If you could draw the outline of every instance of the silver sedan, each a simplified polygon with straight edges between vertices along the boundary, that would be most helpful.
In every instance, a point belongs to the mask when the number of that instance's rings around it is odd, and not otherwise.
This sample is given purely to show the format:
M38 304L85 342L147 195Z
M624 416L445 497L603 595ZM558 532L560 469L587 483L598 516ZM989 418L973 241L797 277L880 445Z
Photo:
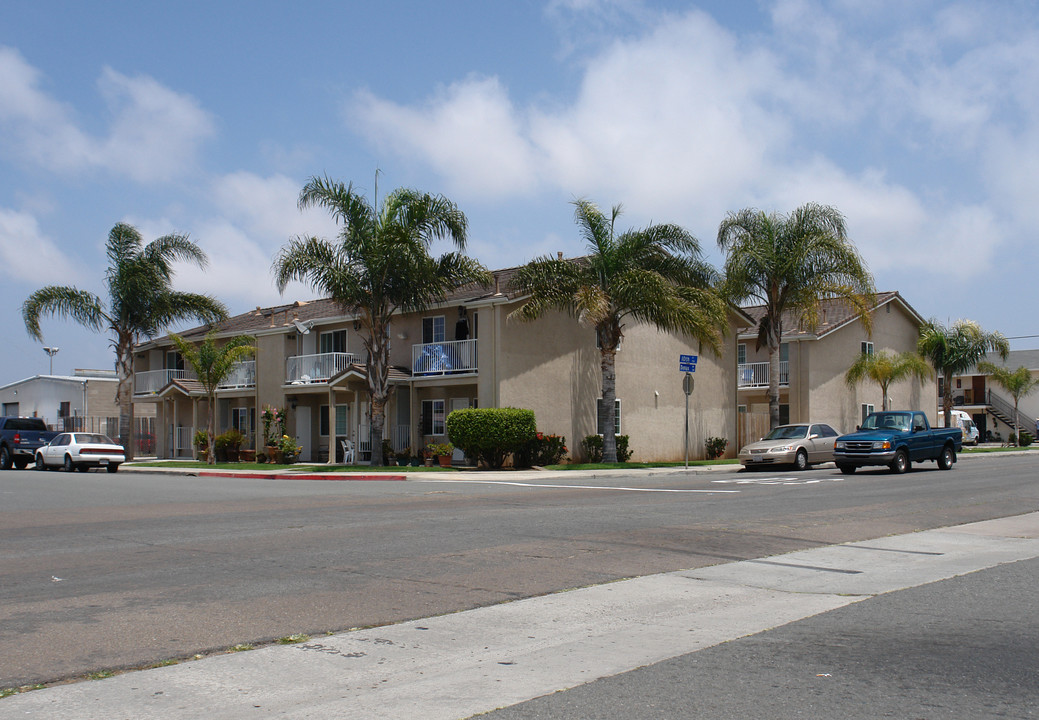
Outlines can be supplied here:
M833 461L834 442L839 433L830 426L822 423L780 425L759 441L749 444L739 451L739 462L746 468L774 465L791 465L800 470L808 469L810 465Z
M116 472L120 463L125 461L125 449L104 435L96 433L76 433L60 433L48 444L38 449L35 456L36 469L41 470L62 467L67 471L85 471L91 467L105 467L110 474Z

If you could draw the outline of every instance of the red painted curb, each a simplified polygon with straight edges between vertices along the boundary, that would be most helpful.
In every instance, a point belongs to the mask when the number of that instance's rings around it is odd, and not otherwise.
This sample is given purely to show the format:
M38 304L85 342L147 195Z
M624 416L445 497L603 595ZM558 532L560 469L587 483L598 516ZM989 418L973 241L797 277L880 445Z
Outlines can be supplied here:
M408 478L404 475L384 474L323 473L321 474L257 473L207 471L198 471L198 477L230 477L250 479L273 479L306 480L353 481L404 481Z

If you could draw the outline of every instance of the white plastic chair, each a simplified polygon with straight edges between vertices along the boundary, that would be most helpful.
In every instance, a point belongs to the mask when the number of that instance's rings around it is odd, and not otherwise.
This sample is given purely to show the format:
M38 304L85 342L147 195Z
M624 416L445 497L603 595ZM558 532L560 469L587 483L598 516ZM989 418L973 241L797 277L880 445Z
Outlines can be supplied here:
M352 441L346 440L340 440L343 451L343 464L354 464L354 449Z

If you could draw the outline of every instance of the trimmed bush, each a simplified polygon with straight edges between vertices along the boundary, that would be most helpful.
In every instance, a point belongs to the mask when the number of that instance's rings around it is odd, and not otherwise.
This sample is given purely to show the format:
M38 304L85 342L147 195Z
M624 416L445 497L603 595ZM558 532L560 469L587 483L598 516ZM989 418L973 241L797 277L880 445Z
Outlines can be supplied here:
M446 422L447 435L451 443L462 450L468 456L493 469L501 468L510 454L520 450L536 436L535 413L531 410L512 408L470 408L452 411L447 417Z
M603 439L601 435L588 435L582 442L582 447L588 463L599 463L603 462ZM629 442L629 436L625 435L615 435L618 462L627 462L633 452L628 448Z
M542 466L559 464L566 456L568 452L565 436L539 433L522 448L514 453L513 460L514 466L518 468L528 468L534 466Z

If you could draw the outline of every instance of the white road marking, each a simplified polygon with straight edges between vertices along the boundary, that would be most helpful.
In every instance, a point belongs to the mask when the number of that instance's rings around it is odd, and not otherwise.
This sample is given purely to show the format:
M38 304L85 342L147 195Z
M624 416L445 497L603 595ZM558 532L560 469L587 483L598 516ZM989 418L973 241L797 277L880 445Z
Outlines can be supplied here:
M460 483L494 485L508 485L521 487L542 488L609 490L639 492L684 493L706 493L710 494L725 493L739 493L739 490L701 489L677 489L655 488L615 487L607 486L573 485L529 483L514 481L488 481L476 480L432 479L423 479L418 482L443 483Z
M744 478L713 480L710 482L720 484L748 484L771 485L790 485L794 486L818 484L825 482L843 482L843 478L839 477L813 478L814 479L791 477L764 477L762 478Z

